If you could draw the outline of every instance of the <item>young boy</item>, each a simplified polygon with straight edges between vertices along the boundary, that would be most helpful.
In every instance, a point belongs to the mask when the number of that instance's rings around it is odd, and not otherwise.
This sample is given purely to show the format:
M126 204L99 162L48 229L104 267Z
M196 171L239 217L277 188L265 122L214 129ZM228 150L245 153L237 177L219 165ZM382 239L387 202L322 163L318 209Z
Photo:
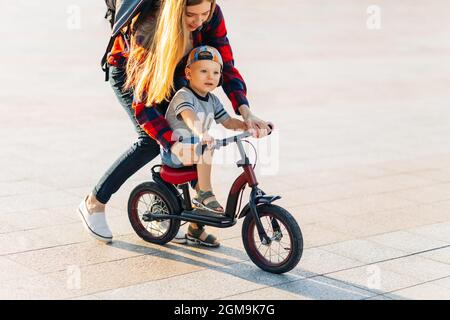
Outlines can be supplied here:
M225 210L217 201L212 191L211 180L211 168L214 140L208 133L213 120L228 129L237 130L246 130L247 128L244 122L238 119L230 117L217 97L211 93L219 84L222 76L223 63L220 53L215 48L208 46L200 46L192 50L188 57L185 73L189 83L175 94L168 108L165 116L176 135L182 139L183 147L173 152L161 150L162 162L166 165L176 168L196 164L198 174L197 195L192 202L199 208L207 209L215 213L222 214ZM198 143L209 145L202 155L197 155L195 149Z

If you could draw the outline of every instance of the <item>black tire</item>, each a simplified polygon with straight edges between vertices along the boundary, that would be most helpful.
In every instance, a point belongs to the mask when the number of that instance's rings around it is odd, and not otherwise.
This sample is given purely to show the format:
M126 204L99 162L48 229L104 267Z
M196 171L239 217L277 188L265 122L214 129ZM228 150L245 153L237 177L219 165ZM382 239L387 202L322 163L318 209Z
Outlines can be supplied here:
M155 221L151 222L147 222L142 219L142 215L146 212L154 210L159 213L181 214L181 210L179 204L175 195L164 186L154 182L145 182L134 188L130 195L128 203L128 217L133 228L139 237L148 242L159 244L164 244L171 241L176 235L180 226L180 220L168 219ZM160 228L164 225L164 232L159 229L161 234L157 234L158 229L155 229L151 226L159 224ZM145 195L148 195L148 202L145 202ZM142 209L146 210L144 213Z
M276 205L267 204L257 206L258 213L269 237L273 238L275 236L272 218L276 219L281 231L281 239L277 240L273 240L270 246L265 246L261 243L256 226L256 222L252 213L249 211L246 216L242 228L242 238L245 249L251 260L259 267L263 270L273 273L278 274L284 273L289 271L296 267L301 258L303 250L303 237L299 225L293 216L283 208ZM261 248L266 249L266 252L272 253L272 245L278 244L281 247L286 245L282 240L286 235L289 239L289 250L287 256L280 261L274 262L268 260L259 250Z

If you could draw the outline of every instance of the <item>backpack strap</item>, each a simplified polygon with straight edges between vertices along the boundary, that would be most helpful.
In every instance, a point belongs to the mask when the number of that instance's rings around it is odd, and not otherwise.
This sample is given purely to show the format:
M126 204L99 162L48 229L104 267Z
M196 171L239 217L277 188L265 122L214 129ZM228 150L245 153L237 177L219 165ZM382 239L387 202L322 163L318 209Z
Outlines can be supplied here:
M110 39L104 54L101 60L101 67L102 69L105 73L105 81L108 81L109 79L109 66L107 60L109 54L112 48L116 37L110 37Z
M122 36L126 44L127 50L131 49L129 47L129 42L130 38L129 33L131 32L131 28L130 24L127 26L125 31L121 31L118 35L114 36L111 36L110 40L108 44L104 54L101 60L101 67L102 69L105 73L105 81L109 81L109 69L108 58L114 45L115 40L118 36Z
M115 21L115 17L117 2L117 0L105 0L105 5L106 3L107 10L104 17L107 21L108 20L111 26L111 30L113 28Z

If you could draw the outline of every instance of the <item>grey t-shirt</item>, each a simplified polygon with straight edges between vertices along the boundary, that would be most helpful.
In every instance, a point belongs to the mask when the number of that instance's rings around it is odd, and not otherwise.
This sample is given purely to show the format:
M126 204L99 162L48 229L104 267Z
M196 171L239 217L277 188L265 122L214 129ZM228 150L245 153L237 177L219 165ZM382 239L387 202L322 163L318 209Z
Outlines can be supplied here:
M194 135L190 128L186 125L181 116L181 112L188 109L194 110L201 123L203 131L208 131L214 119L216 123L222 123L231 117L224 108L221 102L214 94L210 93L205 97L202 97L194 92L188 87L184 87L176 92L170 103L165 115L166 119L170 125L175 134L184 138L190 138Z

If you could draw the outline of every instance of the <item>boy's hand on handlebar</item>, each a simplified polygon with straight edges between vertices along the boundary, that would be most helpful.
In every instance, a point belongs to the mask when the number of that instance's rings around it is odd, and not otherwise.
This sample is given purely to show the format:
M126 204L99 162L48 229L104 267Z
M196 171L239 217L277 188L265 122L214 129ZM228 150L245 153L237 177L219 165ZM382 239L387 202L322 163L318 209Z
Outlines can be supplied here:
M203 133L203 135L201 137L201 144L206 144L209 149L213 148L215 145L215 141L214 137L211 136L207 133Z

